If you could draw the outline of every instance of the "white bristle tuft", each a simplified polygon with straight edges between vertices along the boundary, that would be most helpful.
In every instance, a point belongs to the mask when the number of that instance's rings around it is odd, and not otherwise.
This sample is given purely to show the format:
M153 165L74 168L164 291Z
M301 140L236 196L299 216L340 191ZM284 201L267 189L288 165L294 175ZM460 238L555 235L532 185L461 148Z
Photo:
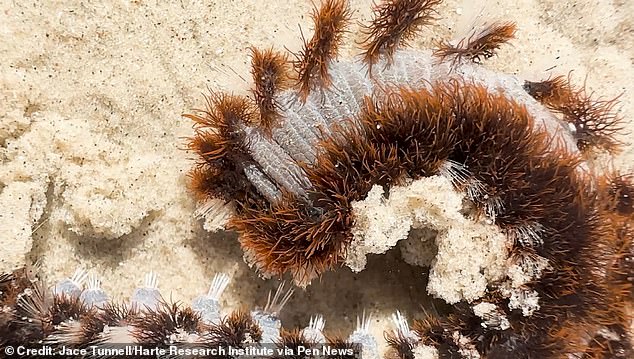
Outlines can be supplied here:
M78 268L70 279L73 283L77 285L77 287L81 288L84 282L88 276L88 272L82 268Z
M527 225L515 227L510 232L511 237L524 247L533 247L531 248L541 247L543 244L543 236L546 229L542 224L538 223L533 223Z
M322 332L325 326L325 321L322 315L318 315L314 317L311 316L309 323L309 328L313 330L316 330Z
M81 293L80 298L88 308L93 307L101 307L107 304L108 300L108 297L104 290L101 289L101 282L97 276L92 273L88 278L87 284L87 288Z
M228 285L230 281L230 279L228 275L224 273L219 273L214 276L210 288L208 292L208 297L214 300L218 301L224 291Z
M157 274L151 271L145 275L144 283L144 287L150 289L158 289L158 279Z
M53 290L54 294L70 296L78 296L82 293L83 282L85 281L88 274L84 269L78 267L70 278L66 278L58 282L55 286Z
M447 160L440 168L439 172L443 176L449 179L454 186L457 187L464 184L468 182L471 177L470 173L464 165L457 162L451 160Z
M323 330L325 326L325 321L322 315L318 315L314 317L311 316L309 323L309 326L303 329L302 333L306 339L315 343L325 343L326 339L323 333Z
M393 314L391 318L396 328L393 331L396 336L399 336L408 337L410 333L410 330L409 325L406 319L400 312L401 311L395 311L397 312Z
M494 221L498 213L500 213L503 209L503 203L500 197L496 196L491 197L487 196L485 196L486 200L484 204L484 208L486 216L490 218L490 219Z
M294 292L293 287L284 293L285 282L282 282L278 287L272 299L271 298L271 292L269 292L266 306L265 306L263 311L272 315L277 316L281 311L288 301Z
M150 272L145 275L143 286L135 289L131 299L132 304L139 309L151 309L153 310L157 308L161 300L161 296L158 290L158 280L157 276L154 272Z
M361 316L357 316L356 321L356 327L355 332L369 333L369 329L370 323L372 319L372 315L370 314L366 315L365 310L364 310Z
M88 277L86 288L88 290L100 290L101 288L101 282L99 278L96 275L92 274Z

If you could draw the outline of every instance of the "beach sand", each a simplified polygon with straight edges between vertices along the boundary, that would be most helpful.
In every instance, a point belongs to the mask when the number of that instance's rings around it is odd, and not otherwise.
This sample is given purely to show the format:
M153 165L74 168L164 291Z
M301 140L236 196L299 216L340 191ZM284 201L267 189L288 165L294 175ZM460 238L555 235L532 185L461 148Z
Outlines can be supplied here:
M39 259L44 276L54 280L71 275L79 266L100 276L102 285L112 298L127 299L149 270L158 274L160 288L165 297L186 302L206 291L212 276L221 271L233 278L222 300L226 310L264 305L267 292L279 285L279 280L263 280L245 264L234 233L207 233L193 214L196 204L184 186L193 155L184 150L187 137L193 134L191 121L180 116L202 106L208 89L245 94L250 86L248 47L300 50L303 36L311 37L310 0L271 1L186 1L179 2L115 1L105 5L95 1L24 2L0 1L0 270L4 271ZM554 0L520 0L513 3L489 1L473 6L470 1L445 1L438 9L441 19L412 42L414 48L427 48L440 39L464 37L475 26L495 20L512 20L518 24L517 37L485 66L533 80L571 73L573 80L607 99L621 95L620 115L633 134L634 95L634 2L623 0L586 0L567 4ZM371 256L367 269L356 275L346 268L327 274L304 290L297 290L281 317L285 326L306 326L311 315L324 314L327 329L349 334L362 310L373 314L372 330L381 338L390 315L399 308L409 319L420 315L420 303L430 303L425 290L425 269L410 266L402 262L398 249L384 256ZM631 136L623 135L624 150L613 162L617 168L632 169L634 154ZM362 39L358 22L352 24L340 57L348 58L359 52L354 43ZM351 1L355 19L365 24L370 19L372 2L368 0Z

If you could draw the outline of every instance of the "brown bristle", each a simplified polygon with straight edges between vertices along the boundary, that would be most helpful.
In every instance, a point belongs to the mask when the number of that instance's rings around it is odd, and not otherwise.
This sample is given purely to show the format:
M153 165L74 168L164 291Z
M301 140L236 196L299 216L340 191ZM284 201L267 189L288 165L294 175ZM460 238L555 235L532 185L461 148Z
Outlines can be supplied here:
M236 348L243 347L243 343L247 340L258 343L262 340L262 330L248 312L238 310L233 312L228 316L222 319L219 324L209 327L206 339L208 344L213 347L221 346L226 347L231 346Z
M515 37L516 27L515 23L509 22L498 22L490 25L480 32L469 37L461 40L457 45L453 45L448 42L442 42L437 50L434 51L434 56L438 57L441 61L445 61L450 58L452 59L452 68L465 59L479 64L483 58L487 59L491 58L500 47Z
M233 95L212 93L207 99L208 104L207 109L199 114L190 114L185 116L195 121L196 131L195 136L188 142L188 148L199 157L197 166L189 172L189 187L200 202L210 198L219 198L227 202L234 200L244 203L252 199L260 201L261 197L243 172L245 166L253 162L252 156L248 153L244 130L244 126L254 124L256 112L248 98Z
M290 271L297 285L306 285L316 276L340 262L344 247L351 239L350 228L353 222L347 207L336 208L336 203L331 204L328 211L319 210L305 204L293 196L287 195L272 208L245 208L241 214L230 221L228 228L236 230L240 233L240 243L245 251L254 257L255 264L266 273L277 275Z
M124 326L132 324L138 318L140 313L134 306L130 306L125 304L121 304L109 302L104 307L99 313L100 320L105 324L109 326Z
M144 315L137 317L134 321L134 328L132 334L139 343L158 345L167 345L173 343L173 334L188 334L197 332L202 324L199 314L194 312L191 308L187 307L183 308L177 303L169 304L162 302L157 309L146 308Z
M413 350L416 344L411 339L406 337L400 332L397 333L389 331L384 333L384 336L389 348L393 351L396 356L401 359L415 359L414 355Z
M602 186L604 187L604 193L606 196L606 205L608 210L614 211L623 216L629 216L634 214L634 174L621 174L616 171L611 171L600 178Z
M577 140L577 145L581 151L586 152L593 150L599 150L614 154L620 150L621 143L615 137L623 132L622 121L615 108L618 103L618 97L610 100L594 99L592 94L586 92L585 86L577 89L571 84L570 79L565 79L562 75L554 78L540 82L526 82L524 87L528 93L552 110L561 114L564 120L574 128L574 136Z
M374 8L374 16L372 21L363 31L367 38L362 43L364 61L368 66L369 71L371 74L372 66L378 62L381 56L385 56L388 64L391 64L393 56L398 47L407 45L407 42L424 26L428 25L435 19L434 15L436 6L441 3L441 0L386 0Z
M357 343L352 343L347 340L343 337L339 335L326 335L326 341L329 347L333 349L329 354L324 357L327 359L347 359L360 358L362 351L362 346Z
M632 349L631 340L631 336L627 327L619 326L609 326L611 327L601 329L601 332L596 334L591 338L587 348L580 358L585 359L611 359L630 358L634 357L634 352Z
M567 98L572 96L567 79L563 76L557 76L553 78L539 82L525 81L524 88L532 97L550 107L562 102Z
M207 131L211 130L211 132L205 132L206 138L214 142L209 146L215 146L211 160L217 160L223 158L228 151L243 149L244 143L244 134L241 126L246 125L253 124L256 118L256 112L248 98L239 96L222 93L211 93L210 96L206 96L207 105L207 109L197 114L185 114L184 116L194 121L198 130ZM213 134L216 137L209 137Z
M301 330L297 329L292 330L288 330L281 328L280 334L280 338L276 344L278 348L284 350L285 347L291 349L290 354L274 356L278 358L305 359L307 356L298 350L299 347L310 348L317 344L308 339L303 335Z
M251 48L251 73L255 86L252 90L256 104L259 110L260 118L258 122L258 126L264 133L269 135L280 115L279 108L279 104L276 103L275 96L290 86L290 81L287 57L281 53L275 52L271 49L264 50L260 50L256 48Z
M312 15L314 23L314 34L310 41L304 41L303 49L296 56L297 60L293 63L298 76L299 92L302 101L305 101L311 91L318 87L322 89L328 88L331 84L331 77L328 71L328 68L332 60L336 58L341 41L343 35L351 17L350 9L347 0L325 0L321 5L319 10L315 9Z
M50 321L53 326L69 320L79 320L81 316L87 313L88 309L80 298L76 296L69 296L62 294L54 294L52 306L49 309Z
M460 349L456 344L451 337L450 325L436 317L428 315L423 320L415 320L412 325L412 329L420 339L420 344L430 346L437 349L441 358L448 358L459 357L459 353Z
M14 307L20 294L26 289L31 287L35 278L31 277L27 268L23 267L13 271L12 273L4 273L0 274L0 308L3 306Z
M210 198L219 198L226 202L235 200L240 204L244 204L251 200L257 200L261 198L256 189L243 173L241 167L235 167L233 162L227 162L227 168L219 168L212 166L201 165L192 169L188 174L189 178L188 187L198 200L202 202Z

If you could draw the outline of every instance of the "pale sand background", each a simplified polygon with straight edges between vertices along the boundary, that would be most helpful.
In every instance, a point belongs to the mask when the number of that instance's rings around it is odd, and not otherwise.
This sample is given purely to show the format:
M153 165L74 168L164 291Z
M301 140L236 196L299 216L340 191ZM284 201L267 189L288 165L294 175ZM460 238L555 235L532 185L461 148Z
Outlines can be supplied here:
M248 46L300 49L300 26L306 37L311 37L310 1L202 1L173 3L116 0L107 5L89 1L14 2L2 0L0 10L0 271L39 257L45 274L56 279L69 275L80 265L103 277L103 286L114 298L126 298L149 270L158 273L160 288L166 296L187 301L206 290L210 279L218 271L226 272L234 278L223 299L227 309L264 303L266 292L277 285L276 280L262 281L244 264L234 235L209 235L192 215L195 205L183 186L192 156L184 151L184 139L192 134L191 123L179 115L204 105L202 94L210 88L244 93L249 84ZM447 1L438 8L442 19L415 41L414 47L429 47L434 39L463 36L473 25L495 19L516 20L519 30L513 45L505 47L487 66L535 80L574 70L572 77L581 84L587 74L587 87L609 98L622 94L622 117L633 118L634 2L626 0L589 0L562 5L558 0L521 0L510 2L489 1L469 8L470 1ZM381 322L397 308L412 319L423 301L427 303L421 269L403 264L394 250L390 255L372 257L368 270L356 275L345 269L324 275L321 281L296 294L281 317L286 325L306 325L311 314L323 313L329 328L349 333L356 317L365 307ZM371 0L351 1L355 19L365 22L370 18ZM354 55L359 26L354 23L341 57ZM629 135L622 138L628 145L616 162L618 166L631 162L634 152ZM384 322L372 327L379 334Z

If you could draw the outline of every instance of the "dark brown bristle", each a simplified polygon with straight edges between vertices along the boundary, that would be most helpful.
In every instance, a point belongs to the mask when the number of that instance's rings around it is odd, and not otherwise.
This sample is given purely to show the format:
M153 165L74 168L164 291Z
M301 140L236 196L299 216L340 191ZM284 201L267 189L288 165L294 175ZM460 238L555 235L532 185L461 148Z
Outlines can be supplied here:
M248 337L249 341L259 343L262 339L262 330L248 312L239 310L233 312L228 316L222 319L220 323L209 328L206 339L208 344L213 347L221 346L225 347L231 346L237 348L242 347Z
M550 109L561 114L564 120L574 128L573 134L577 141L577 145L582 152L588 152L592 150L599 150L614 153L619 152L621 144L616 138L623 131L622 120L618 115L615 108L618 103L618 97L610 100L594 99L592 94L587 93L585 87L576 88L571 84L570 79L565 79L562 75L551 79L540 82L533 82L527 81L524 86L526 91Z
M16 305L18 297L24 290L31 287L35 278L31 278L26 267L22 267L13 271L12 273L6 273L0 274L0 307L4 306L13 307Z
M602 328L601 332L597 333L591 338L589 343L583 354L579 358L586 359L611 359L630 358L634 357L634 352L631 343L631 337L628 324L628 327L618 326L611 326L606 328Z
M388 64L391 64L393 56L398 47L407 45L408 41L425 26L430 24L434 19L435 7L441 3L441 0L386 0L374 8L374 16L372 21L363 31L366 37L362 44L364 61L368 66L369 71L371 74L372 66L378 62L381 56L385 56Z
M162 302L157 309L146 308L144 315L135 318L132 334L139 343L158 345L167 345L172 343L172 335L184 333L188 334L197 332L202 324L199 314L195 313L191 308L187 307L182 308L178 303L169 304Z
M621 174L616 171L611 171L601 178L601 183L604 188L604 192L607 198L606 209L616 212L623 216L629 216L634 214L634 174Z
M134 321L140 314L137 309L133 306L129 306L125 304L121 304L109 302L103 309L100 313L101 320L106 324L110 326L119 326L128 325Z
M219 168L211 166L201 165L190 170L188 186L198 200L202 202L210 198L219 198L226 202L235 200L239 203L244 204L251 200L256 200L261 198L253 185L244 175L240 166L234 166L234 162L227 162L227 168Z
M255 86L252 92L256 103L259 110L260 118L258 122L258 126L264 133L269 135L280 115L279 110L279 105L276 103L275 96L290 86L290 81L287 57L280 53L274 52L271 48L263 51L256 48L251 48L251 73Z
M351 17L350 9L347 0L325 0L322 4L319 10L314 9L312 16L314 23L314 34L310 41L305 41L302 50L296 55L297 59L294 64L298 76L299 92L302 101L305 101L311 91L318 87L322 89L328 88L332 83L328 68L332 60L336 58L341 41L343 35Z
M239 203L245 203L252 199L257 201L262 199L255 188L247 178L243 171L245 166L254 162L248 150L243 126L255 124L256 112L248 98L233 95L212 93L207 99L207 110L195 114L183 115L195 121L196 132L194 137L189 140L188 148L198 156L197 166L189 172L189 188L201 202L210 198L219 198L227 202L235 200Z
M316 343L306 338L299 329L289 330L282 328L280 332L280 336L279 340L276 344L277 347L281 349L288 348L291 350L291 354L281 355L277 355L273 358L278 358L305 359L307 356L301 353L298 349L300 347L308 348L312 348Z
M420 344L433 347L437 349L441 358L447 358L460 357L460 349L451 337L452 329L448 322L438 319L440 318L429 316L421 320L415 320L412 325L412 329L420 339Z
M441 61L445 61L450 58L452 59L452 67L454 67L464 59L477 63L480 63L483 58L487 59L491 58L500 47L515 37L516 27L515 23L509 22L498 22L490 25L480 32L469 37L461 40L457 45L453 45L447 42L442 42L437 50L434 51L434 56L438 57Z
M389 331L384 333L384 336L389 348L394 352L398 358L403 359L415 359L413 350L417 342L412 341L411 339L406 337L400 332L396 333Z
M324 357L327 359L352 359L360 357L363 349L361 345L357 343L352 343L343 337L339 335L326 335L326 341L329 347L336 349L329 354Z

